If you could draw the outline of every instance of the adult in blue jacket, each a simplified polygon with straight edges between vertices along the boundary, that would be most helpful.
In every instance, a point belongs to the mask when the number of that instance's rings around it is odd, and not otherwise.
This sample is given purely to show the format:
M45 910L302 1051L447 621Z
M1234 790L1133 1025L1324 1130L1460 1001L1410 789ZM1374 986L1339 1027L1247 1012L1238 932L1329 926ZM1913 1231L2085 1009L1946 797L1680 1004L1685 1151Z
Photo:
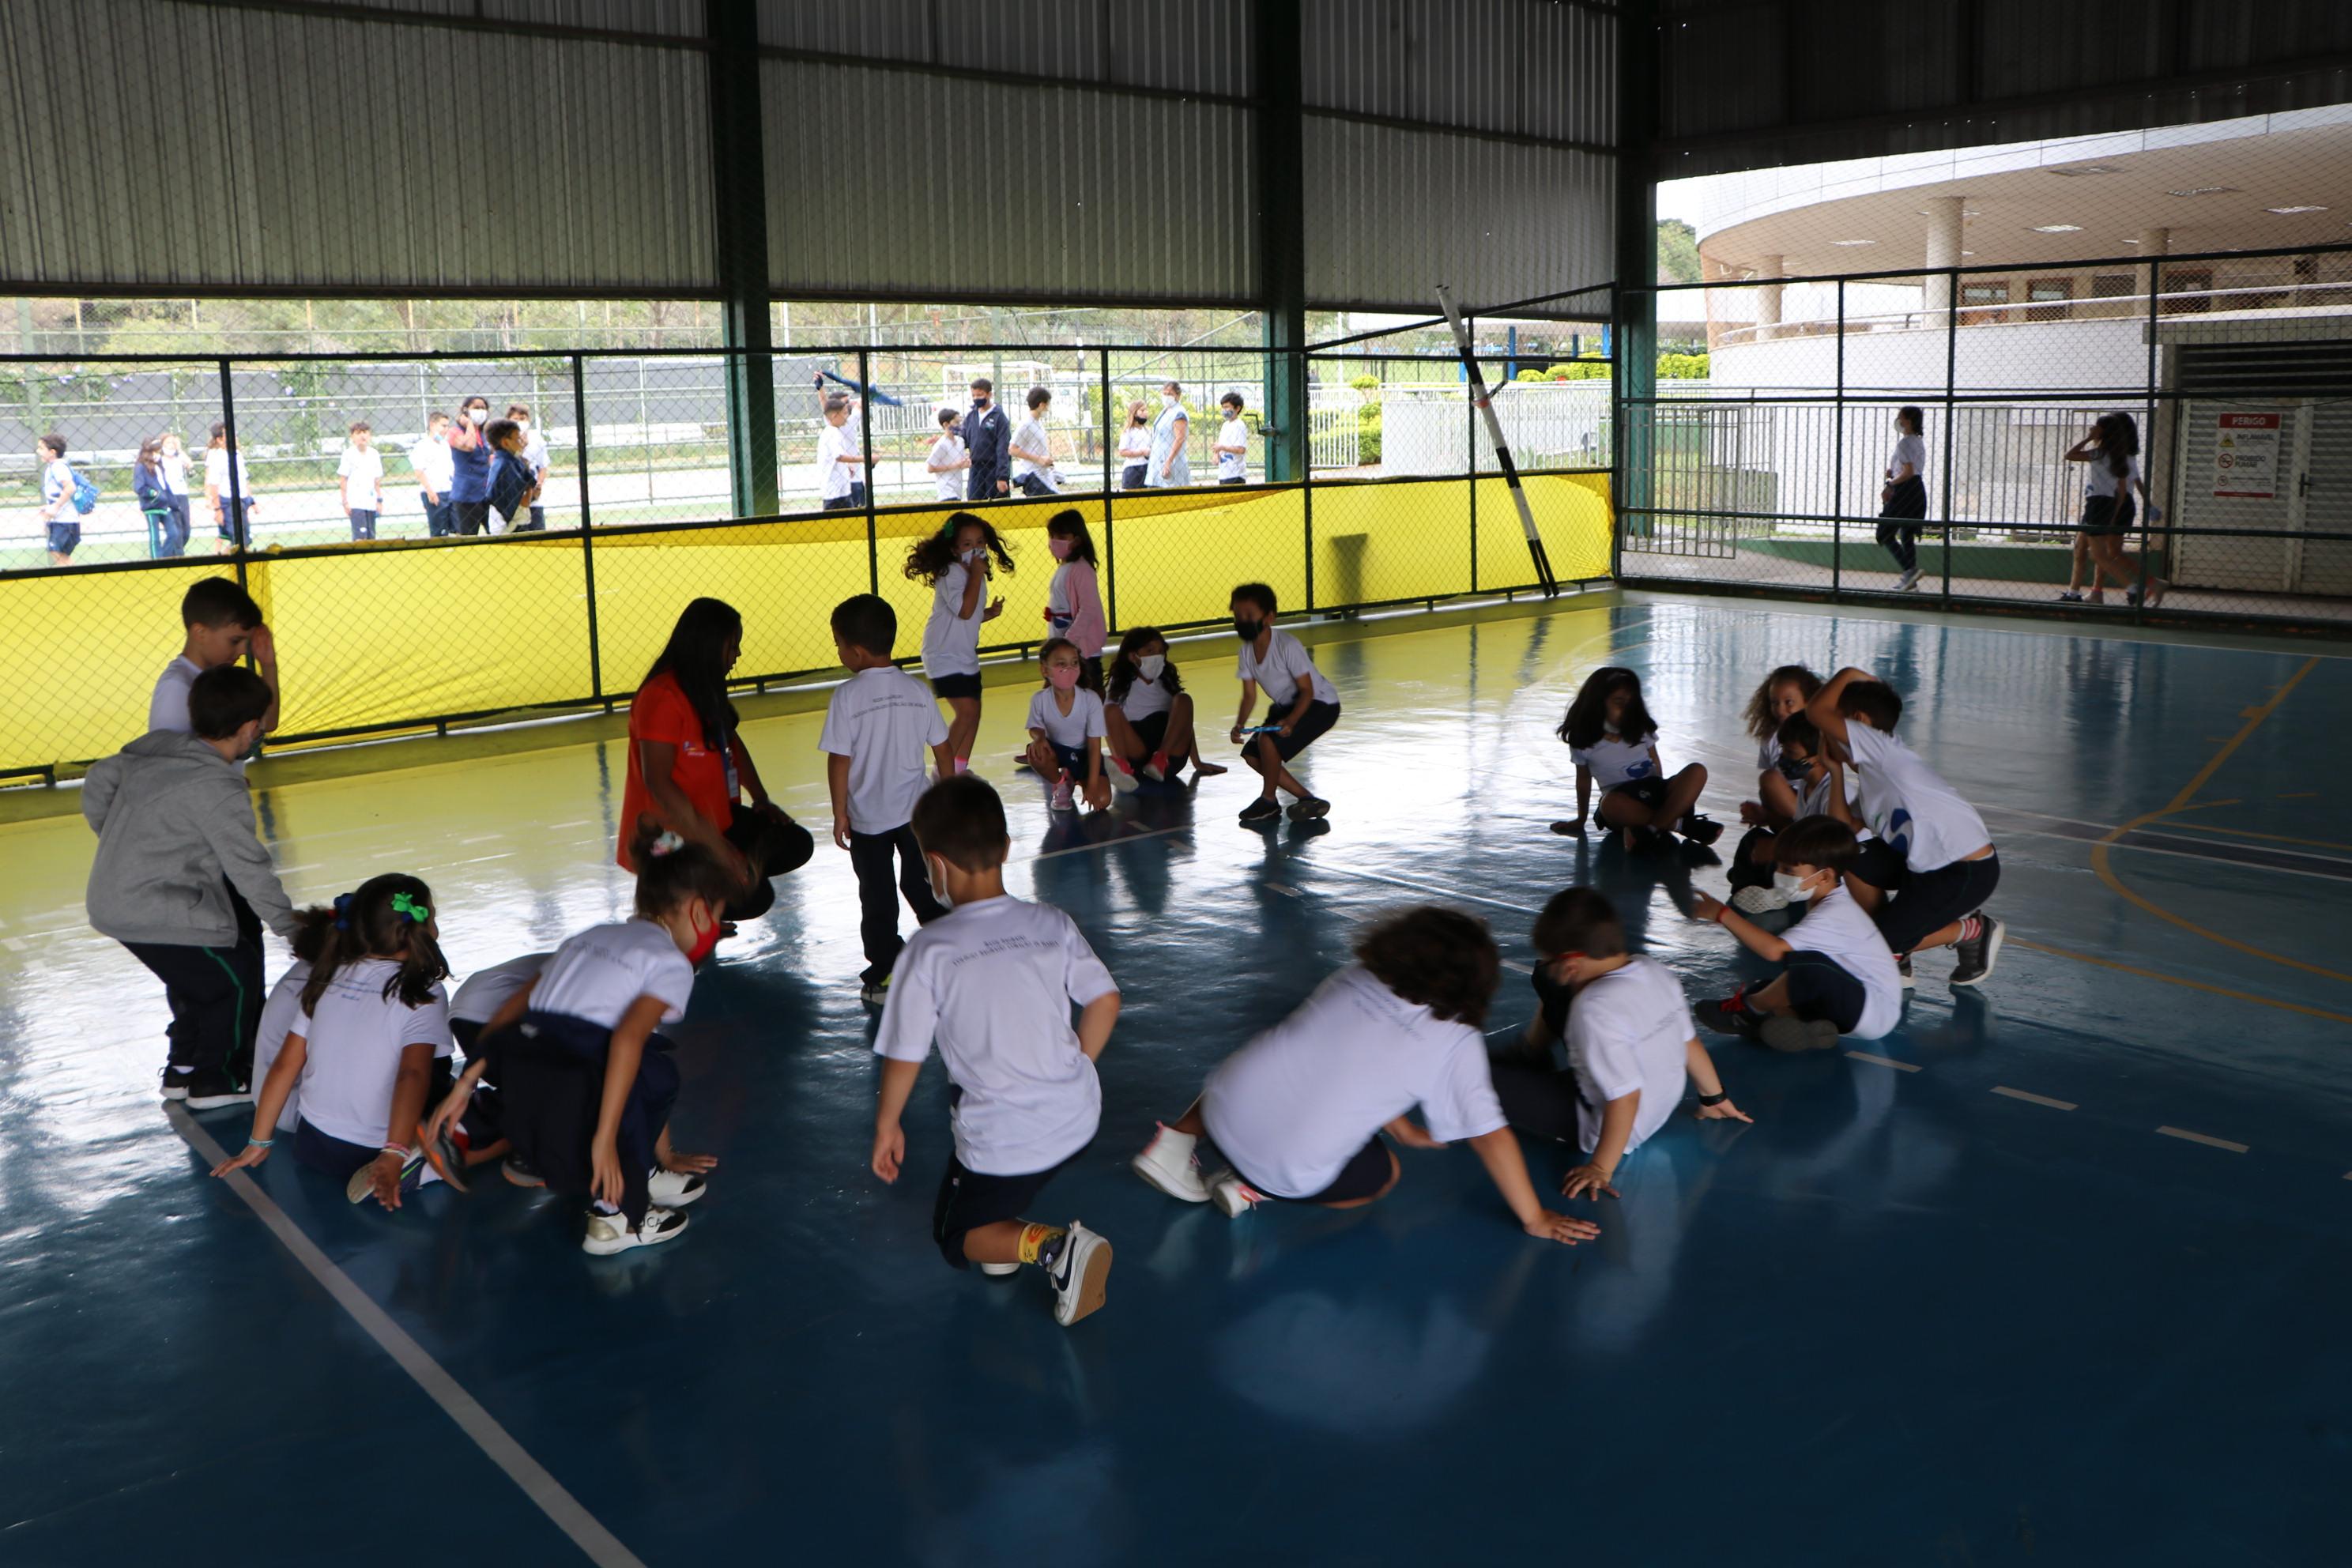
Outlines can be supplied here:
M463 401L457 420L448 432L448 443L455 470L446 496L457 533L478 536L486 531L489 515L490 468L493 448L488 437L488 403L485 397L477 395Z
M963 435L968 446L970 460L968 499L976 501L994 500L1011 490L1009 467L1010 426L1006 415L993 403L992 380L976 377L971 384L972 405L963 422Z

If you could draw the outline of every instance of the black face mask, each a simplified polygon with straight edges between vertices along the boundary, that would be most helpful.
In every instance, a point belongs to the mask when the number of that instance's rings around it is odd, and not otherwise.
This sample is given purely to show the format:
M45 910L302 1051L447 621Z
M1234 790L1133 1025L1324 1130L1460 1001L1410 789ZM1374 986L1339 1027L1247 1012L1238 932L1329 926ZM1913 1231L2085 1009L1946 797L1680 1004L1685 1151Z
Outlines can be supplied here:
M1263 629L1263 622L1237 616L1234 619L1234 630L1238 638L1246 642L1254 642Z
M1802 760L1783 756L1777 761L1775 765L1782 776L1792 785L1802 785L1813 766L1811 760Z

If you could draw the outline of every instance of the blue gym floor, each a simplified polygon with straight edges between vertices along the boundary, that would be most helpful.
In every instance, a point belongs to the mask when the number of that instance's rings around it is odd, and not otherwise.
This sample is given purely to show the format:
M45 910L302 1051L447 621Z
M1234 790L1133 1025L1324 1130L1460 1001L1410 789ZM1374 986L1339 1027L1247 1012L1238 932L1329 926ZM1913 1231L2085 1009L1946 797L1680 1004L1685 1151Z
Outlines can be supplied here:
M1121 982L1127 1005L1103 1065L1104 1131L1038 1217L1081 1217L1117 1244L1108 1308L1064 1331L1034 1276L992 1282L944 1268L927 1232L947 1127L936 1061L908 1113L910 1174L887 1190L866 1172L873 1087L847 858L827 847L700 982L684 1026L678 1142L723 1158L680 1243L604 1261L582 1255L569 1205L493 1181L386 1215L278 1159L257 1184L359 1293L339 1301L226 1184L214 1183L153 1097L163 1013L157 984L82 921L91 838L78 819L0 829L0 1563L577 1562L598 1527L645 1563L1458 1563L1502 1552L1583 1562L1891 1564L2341 1563L2352 1465L2352 1182L2345 1052L2352 1029L2352 815L2344 804L2352 658L1798 609L1638 597L1626 605L1322 646L1346 713L1306 772L1335 805L1328 833L1239 828L1240 771L1156 816L1050 830L1040 787L1010 767L1024 695L991 689L980 754L1014 820L1013 891L1066 908ZM2011 940L1989 989L1955 999L1933 954L1896 1034L1852 1054L1791 1059L1710 1040L1750 1128L1679 1121L1626 1163L1599 1242L1565 1249L1524 1238L1465 1151L1406 1154L1400 1190L1361 1213L1261 1212L1237 1222L1160 1198L1123 1163L1226 1054L1342 963L1353 928L1399 900L1450 898L1489 917L1511 964L1494 1029L1524 1024L1531 914L1560 885L1599 884L1698 1001L1762 971L1674 901L1723 874L1548 834L1573 805L1572 769L1550 731L1581 675L1604 661L1640 668L1668 764L1707 763L1706 808L1728 823L1755 781L1738 711L1764 668L1787 660L1876 668L1907 695L1904 732L1993 823ZM609 852L622 751L612 743L269 791L259 809L298 902L400 868L429 879L459 973L555 942L626 905ZM557 1489L550 1514L362 1326L370 1304ZM747 736L790 810L823 822L815 714L754 723ZM1173 650L1215 723L1233 696L1229 638ZM1530 1147L1538 1184L1555 1189L1566 1151ZM244 1110L195 1119L233 1147Z

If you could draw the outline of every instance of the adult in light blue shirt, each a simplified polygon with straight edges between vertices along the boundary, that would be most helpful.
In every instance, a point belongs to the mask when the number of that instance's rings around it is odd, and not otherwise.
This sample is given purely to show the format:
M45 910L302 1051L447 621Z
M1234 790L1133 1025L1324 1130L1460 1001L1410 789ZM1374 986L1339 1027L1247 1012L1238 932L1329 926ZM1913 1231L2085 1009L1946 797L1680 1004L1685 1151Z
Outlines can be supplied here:
M1181 384L1171 381L1163 384L1160 409L1151 425L1151 442L1145 480L1149 488L1178 488L1189 486L1189 418L1182 405Z

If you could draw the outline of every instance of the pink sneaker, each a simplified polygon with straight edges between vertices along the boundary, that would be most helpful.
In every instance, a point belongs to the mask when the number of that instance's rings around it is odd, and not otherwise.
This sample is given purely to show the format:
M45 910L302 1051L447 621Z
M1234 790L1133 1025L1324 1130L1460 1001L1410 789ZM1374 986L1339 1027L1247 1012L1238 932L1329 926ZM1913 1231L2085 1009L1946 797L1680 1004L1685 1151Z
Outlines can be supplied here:
M1070 775L1066 769L1060 775L1054 787L1050 801L1050 809L1057 813L1074 810L1073 786Z

